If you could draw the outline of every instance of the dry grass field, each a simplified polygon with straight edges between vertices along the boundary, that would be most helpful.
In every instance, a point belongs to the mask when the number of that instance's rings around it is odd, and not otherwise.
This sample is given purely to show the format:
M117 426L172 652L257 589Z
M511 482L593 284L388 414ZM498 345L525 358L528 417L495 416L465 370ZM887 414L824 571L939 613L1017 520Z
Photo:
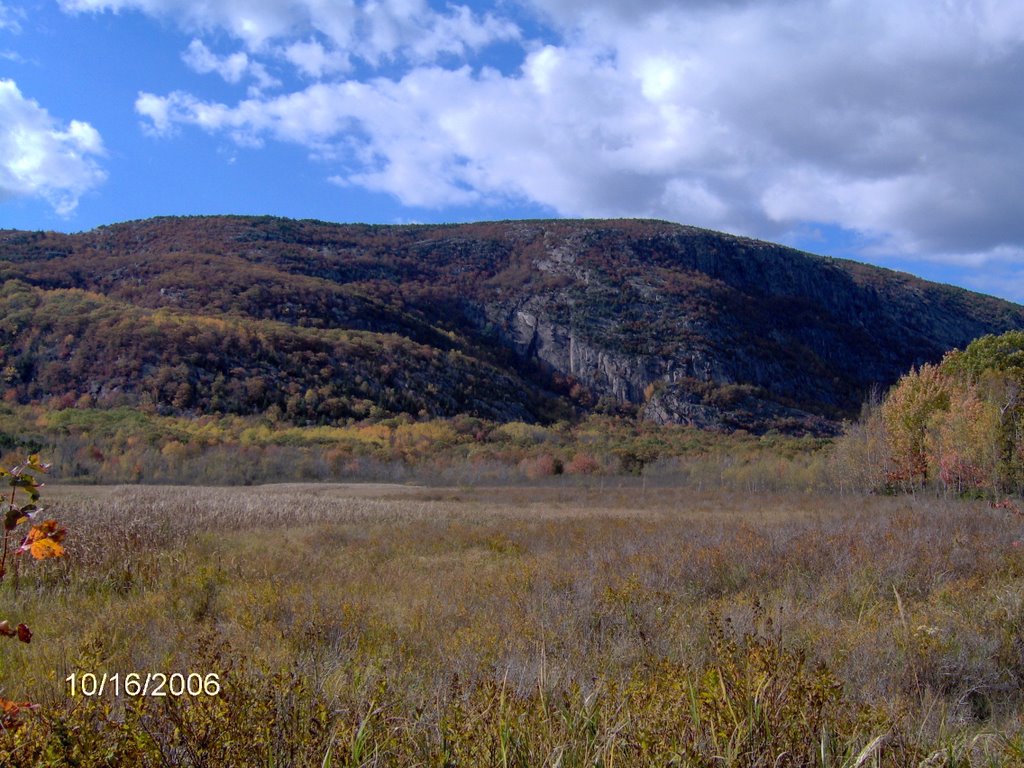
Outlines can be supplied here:
M500 488L431 488L398 486L282 485L244 488L46 487L44 501L68 529L67 557L24 569L17 592L3 584L3 617L28 623L36 634L31 643L0 642L0 695L41 705L0 737L0 762L14 765L151 766L987 766L1024 764L1024 554L1020 521L985 504L940 499L751 494L650 487L594 479L593 484ZM127 684L129 673L196 676L217 682L216 694L143 695ZM106 674L104 695L81 693Z

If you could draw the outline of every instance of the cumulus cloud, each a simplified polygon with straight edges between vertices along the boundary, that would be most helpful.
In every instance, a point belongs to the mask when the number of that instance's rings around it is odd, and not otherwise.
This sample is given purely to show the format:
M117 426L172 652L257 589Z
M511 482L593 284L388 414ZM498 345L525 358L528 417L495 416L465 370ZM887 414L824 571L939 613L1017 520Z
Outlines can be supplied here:
M325 76L349 70L352 66L349 56L340 51L327 49L319 41L313 39L298 41L284 47L283 52L284 57L304 75L312 78L319 79Z
M81 196L102 182L106 176L95 160L105 153L99 132L89 124L75 119L63 127L36 101L24 97L12 80L0 80L0 198L40 196L47 200L61 216L73 213Z
M270 75L262 63L251 59L244 51L222 56L215 54L200 39L194 39L182 55L183 61L194 71L201 74L215 73L229 83L235 84L248 77L254 81L250 91L257 94L267 89L279 86L281 82Z
M1024 7L1016 0L910 0L897 4L875 0L693 0L527 0L486 13L454 5L435 11L423 0L344 0L61 0L76 11L133 8L174 18L197 30L225 30L243 43L249 63L270 55L316 81L297 91L269 95L259 92L233 103L207 102L187 93L141 94L136 106L156 133L188 124L250 146L273 140L303 146L330 166L324 173L339 182L392 193L408 205L431 206L523 200L548 206L564 215L650 215L772 238L816 224L849 230L876 252L977 262L1020 258L1024 235L1017 194L1024 167L1024 112L1019 105L1019 73L1024 60ZM520 59L513 67L490 68L488 57L472 55L499 41L520 43ZM543 39L523 40L524 11L546 26ZM230 58L212 58L208 70L234 76ZM390 62L386 78L372 69Z
M429 207L517 199L539 202L571 215L641 215L668 204L686 203L704 215L723 215L726 206L704 180L672 177L673 168L701 160L708 142L685 112L649 103L615 67L598 67L592 57L546 47L529 56L519 76L506 77L491 69L475 75L471 69L416 68L399 80L348 81L316 84L301 91L270 98L245 100L233 106L199 100L180 91L163 97L142 93L136 106L158 132L180 124L190 124L212 132L223 132L250 143L258 136L303 145L324 156L340 157L350 168L348 182L391 193L409 205Z
M239 52L226 56L217 56L200 40L194 38L182 56L185 63L192 69L200 74L217 73L228 83L236 83L240 81L250 66L249 58L245 52Z

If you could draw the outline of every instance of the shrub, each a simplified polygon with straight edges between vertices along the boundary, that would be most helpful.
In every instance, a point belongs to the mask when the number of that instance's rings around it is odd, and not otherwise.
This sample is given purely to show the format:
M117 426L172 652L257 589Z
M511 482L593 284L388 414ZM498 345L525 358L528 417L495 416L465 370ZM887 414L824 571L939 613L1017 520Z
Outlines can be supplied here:
M12 581L13 587L17 591L20 556L28 552L36 561L59 557L64 554L62 543L66 532L54 519L38 520L43 510L37 505L41 484L36 475L46 473L50 465L40 463L39 456L34 454L25 461L8 469L0 466L0 477L6 478L11 491L0 509L3 515L4 527L2 551L0 555L0 583L6 575L9 560L13 562L14 568ZM0 697L0 726L11 729L17 725L21 711L35 709L36 705L26 702L16 702ZM1 620L0 634L27 643L31 641L32 633L28 626L21 622L13 629L8 620ZM12 551L12 542L20 539L20 544ZM19 504L19 495L27 499Z
M596 473L601 470L601 466L595 458L589 454L580 452L576 454L570 462L566 464L564 469L567 474L580 475L587 475Z
M536 457L523 459L519 465L520 471L529 479L534 480L563 473L563 465L560 459L558 459L550 454L543 454Z

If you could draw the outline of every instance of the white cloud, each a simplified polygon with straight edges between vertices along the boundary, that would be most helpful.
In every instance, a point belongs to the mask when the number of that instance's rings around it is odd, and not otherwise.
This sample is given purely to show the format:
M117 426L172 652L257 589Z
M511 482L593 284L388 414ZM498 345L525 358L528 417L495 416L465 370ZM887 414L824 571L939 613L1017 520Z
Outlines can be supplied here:
M161 136L171 135L173 128L170 111L170 105L172 97L161 97L147 93L139 93L135 103L135 108L138 113L149 120L148 124L144 123L143 128L152 135Z
M302 91L272 98L246 100L233 107L200 101L180 92L161 98L146 93L137 104L138 111L151 119L154 129L164 131L174 124L189 124L247 139L263 136L309 147L321 156L342 157L350 167L346 181L394 194L407 205L432 207L520 199L546 204L568 214L642 214L660 205L686 206L702 216L721 217L727 207L702 180L671 173L705 152L705 138L690 131L687 116L645 101L613 67L596 67L592 57L545 48L530 56L520 77L504 77L491 69L476 77L469 69L416 68L399 81L346 82L314 85Z
M23 29L17 22L13 12L2 3L0 3L0 30L8 30L11 32L19 32Z
M419 24L410 26L407 31L409 56L416 62L431 62L440 54L450 54L456 56L464 56L470 51L482 48L495 41L519 39L520 33L515 23L488 14L481 19L477 18L467 6L451 6L448 14L418 14Z
M182 56L185 63L193 70L201 74L216 73L229 83L238 83L246 73L250 65L249 58L245 52L239 52L226 56L217 56L200 40L194 38Z
M69 10L135 9L172 17L197 30L224 30L244 43L249 70L260 60L288 62L314 83L299 91L269 96L257 91L234 104L208 103L186 93L142 94L136 106L155 132L169 133L175 125L194 125L250 146L275 140L304 146L331 166L324 176L393 194L410 206L439 206L519 199L549 206L563 215L634 215L655 216L768 237L822 224L854 231L879 252L974 262L980 254L1019 253L1024 237L1018 190L1024 171L1024 110L1019 107L1019 72L1024 60L1024 8L1018 0L885 0L692 0L521 0L548 27L545 42L520 40L525 24L504 4L489 13L454 4L439 12L418 0L61 0ZM521 67L500 73L481 52L493 42L520 41ZM241 80L242 60L215 56L199 57L210 70ZM389 65L389 77L353 79L360 66Z
M19 9L12 9L7 7L0 1L0 30L7 30L13 33L20 33L21 29L19 18L23 18L24 12Z
M58 0L64 10L70 12L91 12L137 10L158 17L175 19L185 28L199 32L222 29L244 42L249 52L272 53L274 41L284 41L283 51L287 59L308 63L309 50L294 49L290 58L287 53L298 42L317 35L330 42L330 49L340 56L355 55L375 65L393 57L405 57L420 63L432 61L442 54L461 54L483 47L496 40L515 39L519 33L516 24L488 14L480 18L466 6L449 5L444 13L433 10L425 0L320 0ZM324 72L339 71L327 67Z
M301 40L286 46L283 51L284 58L301 71L304 75L317 79L325 76L350 70L352 65L348 56L339 50L327 50L318 40Z
M200 40L194 39L182 55L183 61L194 71L201 74L216 73L228 83L239 83L246 75L255 82L250 87L250 93L254 95L281 85L280 81L269 74L266 68L261 62L252 60L246 53L241 51L220 57L212 51Z
M90 124L76 120L63 127L38 103L23 96L12 80L0 80L0 198L39 196L47 200L61 216L74 212L80 196L103 182L105 174L94 159L105 154L100 133Z
M137 10L156 17L174 19L190 30L205 31L224 29L247 44L253 50L258 49L269 39L291 34L300 21L302 8L306 3L298 0L192 0L57 0L66 12L92 12Z

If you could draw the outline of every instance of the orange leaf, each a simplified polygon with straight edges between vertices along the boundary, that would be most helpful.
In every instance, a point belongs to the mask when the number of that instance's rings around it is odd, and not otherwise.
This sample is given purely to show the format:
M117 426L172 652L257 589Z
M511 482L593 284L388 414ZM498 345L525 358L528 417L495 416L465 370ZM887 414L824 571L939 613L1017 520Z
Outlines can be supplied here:
M2 698L0 698L0 709L6 714L15 714L22 708L19 704L13 701Z
M39 704L34 704L30 702L16 702L0 697L0 725L4 728L11 729L17 727L20 723L18 717L23 710L33 711L39 708Z
M65 550L58 542L50 538L40 538L32 542L30 548L30 552L35 559L39 560L63 556Z
M65 529L59 527L57 521L53 519L48 519L36 525L32 526L29 536L29 541L34 541L41 538L47 537L59 541L63 538L66 532Z

